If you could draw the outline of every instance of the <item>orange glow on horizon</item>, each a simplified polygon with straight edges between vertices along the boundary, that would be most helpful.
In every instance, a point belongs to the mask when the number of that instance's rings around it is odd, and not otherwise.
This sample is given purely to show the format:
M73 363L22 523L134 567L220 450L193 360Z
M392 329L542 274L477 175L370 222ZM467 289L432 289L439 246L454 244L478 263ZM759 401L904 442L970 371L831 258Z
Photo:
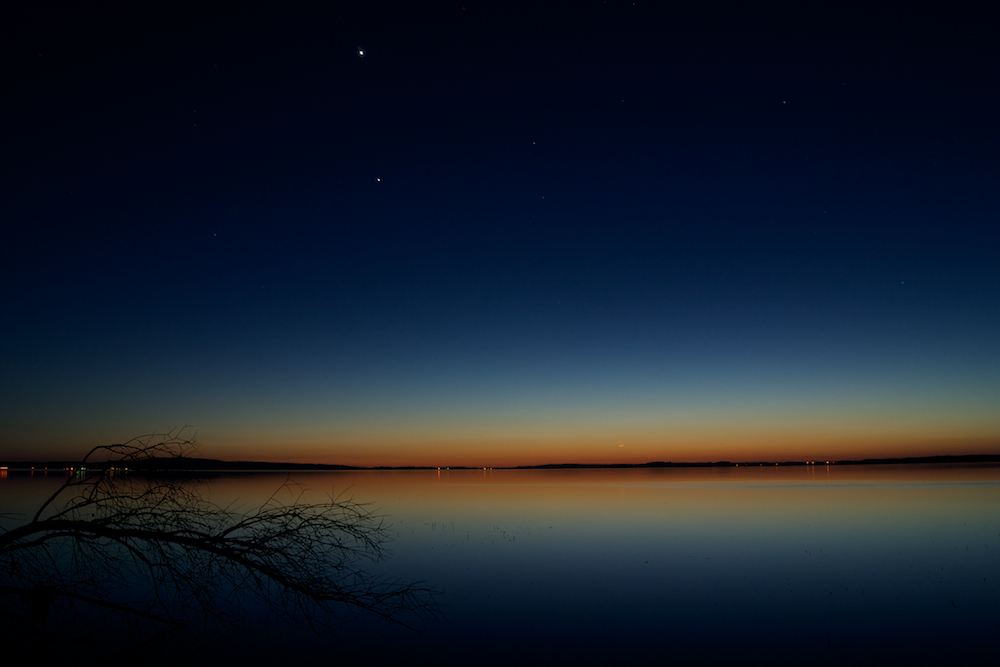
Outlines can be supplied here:
M306 421L277 425L214 423L191 431L199 446L192 456L227 461L334 464L367 467L506 467L553 464L641 464L658 461L681 463L710 462L775 462L834 461L945 455L1000 454L1000 425L993 419L966 420L935 418L912 422L898 416L867 422L861 419L812 423L808 420L752 420L719 413L715 420L699 417L673 424L640 419L571 424L562 422L474 422L460 427L454 423L403 424L373 427L312 424ZM139 431L121 424L115 431L94 429L87 439L60 434L57 443L36 435L7 448L7 461L76 461L92 447L127 440Z
M804 438L694 439L674 442L630 440L624 446L601 439L504 439L457 442L426 441L394 442L335 442L239 443L216 440L202 447L199 456L216 459L350 465L362 467L507 467L554 464L641 464L657 461L680 463L716 462L772 462L835 461L946 455L1000 454L1000 437L930 438L898 437Z

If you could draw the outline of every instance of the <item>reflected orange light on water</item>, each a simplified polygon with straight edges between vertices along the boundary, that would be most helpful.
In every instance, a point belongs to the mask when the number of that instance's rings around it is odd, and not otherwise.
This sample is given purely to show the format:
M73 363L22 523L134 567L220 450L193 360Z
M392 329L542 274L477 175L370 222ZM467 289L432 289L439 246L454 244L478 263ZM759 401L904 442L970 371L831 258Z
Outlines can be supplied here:
M672 650L688 650L686 662L693 662L721 634L738 638L734 645L749 645L776 626L785 628L782 647L800 660L821 630L845 638L836 650L848 652L847 663L864 664L873 656L888 665L907 646L911 664L937 647L995 646L996 573L1000 549L996 524L1000 503L1000 465L842 465L822 460L813 465L632 469L456 470L452 469L245 473L202 473L188 477L205 499L238 512L252 512L265 503L322 502L332 497L362 503L384 522L388 559L363 562L372 572L427 583L444 591L449 623L429 624L419 634L378 624L352 626L349 635L364 655L348 661L397 664L406 657L454 643L463 652L497 640L497 631L518 638L516 651L532 640L536 651L555 645L576 650L574 664L584 664L595 645L615 652L628 645L649 648L635 664L649 664L662 653L662 628L673 628ZM7 522L16 514L28 517L67 475L37 476L13 471L0 481L0 507ZM393 659L371 660L371 650L388 650ZM517 663L514 648L498 664Z
M318 502L334 497L370 504L372 511L391 517L392 522L422 521L440 515L460 524L477 525L498 512L523 516L526 522L600 526L665 521L667 516L690 524L733 525L742 517L767 524L816 515L834 523L853 521L863 526L876 505L887 511L897 506L909 516L918 517L935 513L935 493L917 483L1000 482L1000 465L966 466L905 465L843 466L823 464L819 466L772 466L639 469L454 470L297 472L289 473L240 473L206 480L205 488L210 499L220 503L236 502L247 509L271 500L278 502ZM965 494L950 490L952 502ZM985 505L977 503L973 511L980 513ZM968 493L982 492L973 484Z

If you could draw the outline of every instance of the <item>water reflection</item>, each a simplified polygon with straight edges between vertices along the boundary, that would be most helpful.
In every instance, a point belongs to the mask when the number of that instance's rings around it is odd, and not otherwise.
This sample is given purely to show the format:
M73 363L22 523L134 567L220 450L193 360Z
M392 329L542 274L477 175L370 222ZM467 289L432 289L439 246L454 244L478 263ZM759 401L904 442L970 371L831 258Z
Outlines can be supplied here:
M688 659L745 659L749 650L771 661L798 662L806 656L819 661L875 662L884 660L977 659L998 636L997 581L1000 552L1000 471L995 467L814 467L810 468L500 471L362 474L336 479L362 496L370 494L395 521L394 567L423 575L445 589L449 623L413 639L382 628L398 645L432 647L439 642L471 651L491 647L484 661L507 662L532 655L541 660L588 662L596 656L653 661L669 656Z
M310 491L305 500L343 492L391 517L392 557L384 571L406 579L421 579L442 590L445 621L424 624L419 633L363 619L352 623L338 657L372 662L401 660L418 652L435 655L438 663L574 662L753 659L787 663L992 662L992 648L1000 637L1000 466L818 466L809 467L605 470L368 471L294 474ZM260 503L286 474L236 474L211 480L207 491L214 502ZM325 648L299 636L278 646L254 645L254 656L324 653Z
M172 664L216 638L231 638L243 631L301 629L325 635L353 616L366 614L397 623L405 616L436 617L433 592L425 587L364 571L364 563L382 560L386 535L382 521L356 502L336 497L305 503L296 485L286 480L268 499L246 510L205 500L198 477L166 471L134 469L143 462L158 465L176 459L183 441L171 439L155 442L144 440L106 447L112 462L132 465L80 466L73 468L44 501L17 516L6 512L0 536L0 635L30 653L54 655L84 645L92 648L76 662L94 665L144 653L145 663Z

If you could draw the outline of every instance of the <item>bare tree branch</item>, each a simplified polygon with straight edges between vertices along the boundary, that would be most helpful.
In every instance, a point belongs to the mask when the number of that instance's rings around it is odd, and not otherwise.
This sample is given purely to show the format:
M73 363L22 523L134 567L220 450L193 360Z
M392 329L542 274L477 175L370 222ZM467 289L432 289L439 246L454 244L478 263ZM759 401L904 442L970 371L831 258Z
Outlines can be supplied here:
M121 444L93 448L61 487L43 503L30 521L0 533L0 625L29 627L40 638L50 631L57 615L62 623L84 627L84 616L99 608L135 631L125 646L134 646L185 627L240 627L253 609L264 609L286 623L326 633L359 612L399 623L438 615L434 592L427 587L366 573L363 562L377 562L385 556L386 526L365 506L337 496L317 505L303 503L301 486L293 502L282 503L275 496L249 513L215 505L202 498L192 477L125 469L155 459L184 456L195 449L194 441L174 432L142 436Z

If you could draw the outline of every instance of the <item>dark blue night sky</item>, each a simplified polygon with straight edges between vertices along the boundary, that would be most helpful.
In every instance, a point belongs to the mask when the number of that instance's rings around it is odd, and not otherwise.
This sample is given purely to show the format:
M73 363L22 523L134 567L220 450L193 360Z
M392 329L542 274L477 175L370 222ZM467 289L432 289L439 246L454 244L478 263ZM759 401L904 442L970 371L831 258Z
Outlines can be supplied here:
M834 458L999 452L1000 442L1000 272L998 235L998 25L991 15L952 5L791 4L582 2L565 4L451 3L401 8L395 3L180 5L173 3L32 3L0 9L3 118L0 369L0 452L15 460L57 458L155 429L193 425L207 457L384 465L511 465L532 463Z

